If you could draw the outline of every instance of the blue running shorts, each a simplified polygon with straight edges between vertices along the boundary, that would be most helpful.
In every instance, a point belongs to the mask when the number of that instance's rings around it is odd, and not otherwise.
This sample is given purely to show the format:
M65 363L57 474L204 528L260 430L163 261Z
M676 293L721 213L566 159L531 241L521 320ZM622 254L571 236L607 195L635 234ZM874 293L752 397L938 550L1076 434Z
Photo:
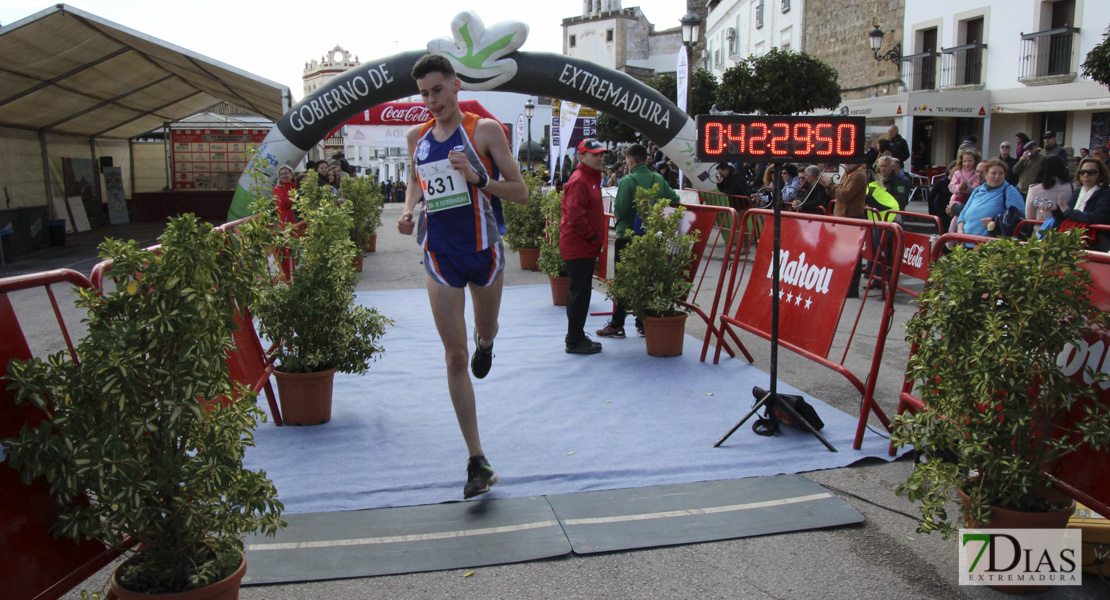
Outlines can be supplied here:
M482 251L462 254L444 254L425 250L424 265L426 271L436 282L453 287L462 288L471 283L481 286L489 286L494 282L505 267L505 255L503 242L499 239L496 243Z

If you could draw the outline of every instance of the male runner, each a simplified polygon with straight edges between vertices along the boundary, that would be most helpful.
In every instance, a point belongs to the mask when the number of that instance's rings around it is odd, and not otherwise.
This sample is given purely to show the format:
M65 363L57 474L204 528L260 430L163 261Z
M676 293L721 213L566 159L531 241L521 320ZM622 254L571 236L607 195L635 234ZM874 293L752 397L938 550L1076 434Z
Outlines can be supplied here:
M492 196L524 204L529 194L500 123L460 111L457 95L462 85L449 61L443 56L428 54L418 60L411 72L426 106L434 116L431 122L411 128L407 133L408 150L412 160L404 210L398 222L399 233L409 236L417 227L418 241L424 250L426 283L434 320L444 348L450 397L469 453L464 499L487 492L498 479L485 457L480 442L472 382L467 371L468 343L465 319L465 287L469 287L474 306L475 350L469 364L476 378L484 378L491 368L493 341L497 333L505 260ZM414 207L423 199L417 224L413 218Z

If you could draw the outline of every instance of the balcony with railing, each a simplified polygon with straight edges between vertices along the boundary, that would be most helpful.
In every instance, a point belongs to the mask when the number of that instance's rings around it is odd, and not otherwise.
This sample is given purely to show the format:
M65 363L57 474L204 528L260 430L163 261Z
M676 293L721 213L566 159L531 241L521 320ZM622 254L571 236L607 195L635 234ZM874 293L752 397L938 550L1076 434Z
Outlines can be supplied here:
M1018 81L1026 85L1040 85L1069 82L1077 77L1077 61L1074 50L1078 46L1080 29L1075 27L1064 27L1045 31L1021 35L1021 69Z
M937 90L937 66L940 53L933 51L927 51L922 53L902 57L903 65L903 79L909 91Z
M985 86L984 75L984 62L987 46L981 43L974 43L951 48L942 49L941 66L941 89L957 88L980 89Z

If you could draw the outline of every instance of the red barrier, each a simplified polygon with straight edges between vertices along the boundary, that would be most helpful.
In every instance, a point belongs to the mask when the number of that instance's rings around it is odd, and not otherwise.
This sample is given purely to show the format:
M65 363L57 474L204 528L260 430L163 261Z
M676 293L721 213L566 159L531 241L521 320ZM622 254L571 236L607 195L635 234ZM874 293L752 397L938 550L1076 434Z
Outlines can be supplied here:
M720 297L726 280L735 263L732 259L734 254L733 250L738 240L736 224L739 220L734 208L702 205L684 205L689 214L694 215L694 221L689 232L697 236L697 240L691 249L692 253L691 263L686 277L692 284L691 290L682 304L701 318L706 324L707 328L701 358L703 362L709 339L722 337L716 325L716 311L720 303ZM706 277L713 266L713 258L721 258L716 288L712 299L707 302L702 301L702 287ZM709 315L700 307L705 303L710 309ZM725 347L731 356L736 356L731 347Z
M747 211L756 207L749 196L735 195L728 195L723 193L701 190L690 190L697 192L700 204L708 206L731 207L736 213L736 219L722 215L716 224L717 228L740 230L742 221L748 234L747 238L743 239L746 247L759 235L761 220L747 218Z
M1051 474L1058 478L1057 487L1102 515L1110 515L1110 481L1105 474L1110 471L1110 452L1098 452L1085 447L1061 460ZM1110 332L1099 328L1082 341L1080 347L1068 345L1062 351L1056 362L1068 376L1084 378L1083 369L1087 365L1098 371L1110 373ZM1104 311L1110 311L1110 254L1090 251L1086 254L1089 260L1081 266L1091 272L1094 282L1090 299ZM906 377L899 397L898 414L908 411L915 412L924 408L924 403L913 394L914 381ZM942 236L934 247L933 260L939 259L946 242L982 244L997 239L985 237L949 233ZM1061 426L1069 428L1082 413L1087 403L1076 403ZM1110 402L1110 382L1100 382L1097 401L1104 403ZM889 454L894 455L896 449L892 444ZM911 348L911 356L916 353L917 347ZM1093 383L1084 379L1085 385Z
M594 279L601 281L608 279L608 273L607 269L610 243L603 244L593 275ZM607 222L611 221L615 219L615 215L611 213L605 213L605 217Z
M235 349L228 353L227 362L232 381L245 384L254 392L264 392L275 426L284 426L278 403L269 379L274 367L271 355L273 347L268 350L264 350L251 318L249 307L237 306L235 322L238 326L232 333L235 343ZM92 269L91 282L96 288L103 289L104 280L111 268L113 260L108 259L97 264ZM258 217L253 216L220 225L217 230L230 235L236 235L241 224ZM287 277L292 268L292 257L282 266L283 276ZM147 248L153 251L158 251L158 245ZM295 226L304 229L303 221Z
M878 321L875 347L869 371L862 379L844 365L867 299L865 295L847 337L843 355L838 362L829 359L831 344L837 333L854 269L860 258L864 242L875 229L890 237L893 255L902 255L904 248L902 228L894 223L798 213L783 213L781 237L780 326L779 345L842 375L862 394L862 403L853 447L859 450L870 413L874 412L884 426L889 429L890 422L874 398L878 372L894 313L893 294L885 294L883 315ZM740 289L745 269L732 269L721 315L714 362L718 363L726 332L749 361L754 360L732 328L737 327L770 340L772 228L764 227L750 276L740 299ZM890 284L897 285L901 264L896 260L890 269ZM748 214L770 217L773 211L753 208ZM738 245L734 264L747 264ZM708 345L707 335L703 358Z
M1110 479L1106 478L1110 470L1110 452L1105 451L1097 452L1086 446L1078 451L1061 459L1052 474L1059 478L1058 486L1074 498L1104 516L1110 515ZM1058 358L1057 363L1067 375L1081 379L1088 385L1093 384L1083 375L1083 368L1088 366L1097 372L1110 373L1110 331L1100 329L1093 332L1076 347L1071 345L1065 347ZM1104 311L1110 311L1110 253L1088 252L1089 261L1083 265L1092 275L1094 283L1091 293L1091 300ZM1066 428L1072 428L1082 415L1088 402L1074 404L1061 425ZM1110 404L1110 382L1104 381L1098 384L1098 402Z
M41 478L25 486L16 470L0 466L0 574L5 598L47 600L57 599L122 554L122 549L108 548L94 541L78 543L66 538L56 538L48 532L58 515L46 483ZM76 271L61 269L46 272L0 279L0 328L4 333L0 338L0 377L7 375L10 359L29 360L32 354L8 293L42 287L53 307L58 327L73 361L77 362L77 356L51 286L59 283L91 289L90 281ZM23 425L35 426L46 415L27 405L15 406L15 391L7 389L7 382L0 382L0 439L16 436Z
M940 219L936 216L911 212L899 211L892 211L906 221L922 221L934 227L935 234L925 234L903 231L905 242L905 248L902 254L901 267L901 277L909 276L924 281L928 279L930 265L932 261L932 245L935 240L942 232ZM864 253L864 257L869 260L874 260L871 244L867 243ZM918 298L917 293L899 285L897 290Z

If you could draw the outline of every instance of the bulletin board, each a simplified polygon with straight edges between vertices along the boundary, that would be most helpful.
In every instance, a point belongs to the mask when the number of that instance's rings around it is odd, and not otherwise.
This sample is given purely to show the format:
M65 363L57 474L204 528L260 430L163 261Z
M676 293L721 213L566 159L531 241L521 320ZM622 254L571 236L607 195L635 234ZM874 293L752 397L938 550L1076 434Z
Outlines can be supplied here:
M234 189L246 165L245 153L251 145L260 146L270 129L232 129L228 130L212 129L179 129L171 132L174 190L209 190Z

